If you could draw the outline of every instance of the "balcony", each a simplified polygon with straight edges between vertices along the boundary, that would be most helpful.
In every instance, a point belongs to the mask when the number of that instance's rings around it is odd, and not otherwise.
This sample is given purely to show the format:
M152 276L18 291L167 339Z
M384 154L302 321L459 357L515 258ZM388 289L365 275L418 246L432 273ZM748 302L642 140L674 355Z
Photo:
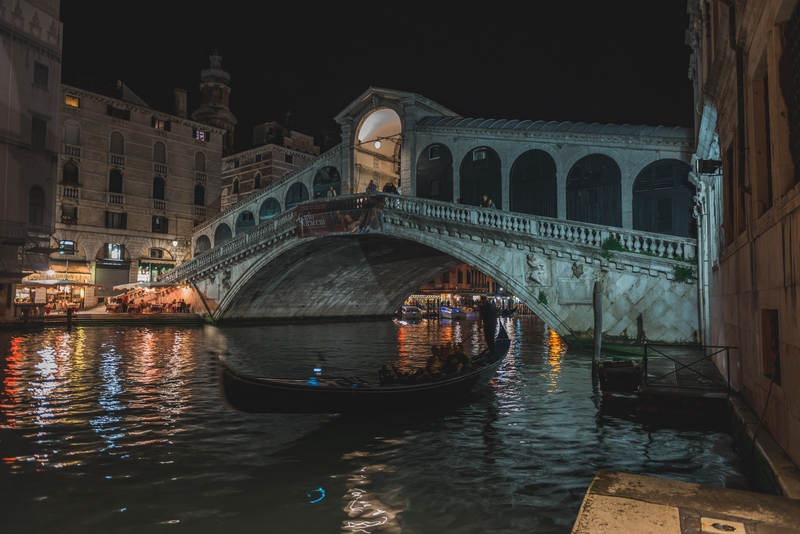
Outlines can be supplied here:
M194 215L196 216L200 216L205 217L206 215L206 207L200 206L194 206Z
M207 180L207 174L204 172L196 171L195 173L195 177L196 181L205 183Z
M76 199L76 200L80 198L80 188L66 185L62 185L61 188L61 196L64 198Z
M77 158L81 158L81 147L64 143L62 145L62 151L65 155L72 156Z
M158 200L154 199L153 202L153 209L156 210L162 211L166 211L166 201L162 200Z
M158 174L161 174L166 175L167 173L167 165L163 163L155 163L154 161L154 172Z
M113 154L113 153L109 155L109 160L112 165L121 166L125 166L125 156L123 155L117 154Z
M108 196L108 203L110 204L123 205L124 203L124 196L123 194L115 193L109 193Z

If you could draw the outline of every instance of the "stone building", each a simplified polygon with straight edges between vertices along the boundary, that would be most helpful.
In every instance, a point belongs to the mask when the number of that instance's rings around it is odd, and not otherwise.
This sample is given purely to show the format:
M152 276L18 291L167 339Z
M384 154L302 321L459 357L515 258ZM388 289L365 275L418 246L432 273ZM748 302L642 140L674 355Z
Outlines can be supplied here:
M707 344L737 347L727 370L722 360L723 375L728 370L735 386L758 414L765 413L763 425L796 465L800 465L800 343L798 288L800 273L800 69L800 3L796 0L689 0L691 25L686 37L693 50L689 74L695 86L697 147L691 177L698 189L699 247L699 269L704 337Z
M158 274L175 266L190 256L190 238L193 228L220 211L221 158L230 130L186 118L186 91L175 90L176 113L170 114L152 109L121 82L113 86L89 91L76 86L62 85L60 91L57 211L55 241L61 250L51 256L51 268L58 278L89 279L105 288L86 293L85 306L92 306L104 297L119 294L112 286L131 282L155 280ZM195 114L211 123L212 114Z
M270 185L288 173L308 163L318 156L320 151L312 136L288 130L275 121L255 126L253 136L253 148L224 158L222 170L222 210L245 198L252 193ZM322 178L314 191L327 192L329 186L334 186L338 193L340 189L340 178L336 175ZM296 189L297 202L309 199L308 190Z
M54 226L57 164L59 86L61 75L62 47L62 25L59 19L60 2L56 0L17 0L13 2L0 2L0 109L0 237L0 322L14 320L15 282L36 270L46 269L47 253Z

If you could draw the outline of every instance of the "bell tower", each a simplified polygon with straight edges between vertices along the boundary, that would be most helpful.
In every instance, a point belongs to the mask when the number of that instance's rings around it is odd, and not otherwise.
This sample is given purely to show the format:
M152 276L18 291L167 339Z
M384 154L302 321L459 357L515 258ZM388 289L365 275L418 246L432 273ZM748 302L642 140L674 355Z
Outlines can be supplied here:
M196 121L226 130L223 146L223 157L234 153L234 128L237 123L236 118L229 109L230 81L230 75L220 67L222 58L215 50L210 57L210 67L201 71L201 82L200 86L201 96L201 104L192 114L192 119Z

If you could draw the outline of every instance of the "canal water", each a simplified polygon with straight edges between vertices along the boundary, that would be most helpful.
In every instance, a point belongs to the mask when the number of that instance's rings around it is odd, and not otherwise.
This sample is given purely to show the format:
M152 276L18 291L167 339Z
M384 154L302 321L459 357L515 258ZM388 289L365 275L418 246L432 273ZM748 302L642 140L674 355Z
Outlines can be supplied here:
M367 416L240 414L221 405L203 328L107 326L22 334L0 333L0 379L0 533L266 532L271 533L569 533L591 478L601 469L619 470L717 486L748 489L740 456L730 436L722 430L658 427L625 415L608 415L591 383L591 355L568 348L539 319L526 317L503 320L514 345L486 394L471 403L442 411L435 406L410 415ZM480 337L473 322L401 324L389 321L366 323L223 328L231 363L241 370L270 376L305 377L320 360L325 374L356 375L370 381L387 359L407 368L424 365L430 344L464 339L467 352L478 352Z

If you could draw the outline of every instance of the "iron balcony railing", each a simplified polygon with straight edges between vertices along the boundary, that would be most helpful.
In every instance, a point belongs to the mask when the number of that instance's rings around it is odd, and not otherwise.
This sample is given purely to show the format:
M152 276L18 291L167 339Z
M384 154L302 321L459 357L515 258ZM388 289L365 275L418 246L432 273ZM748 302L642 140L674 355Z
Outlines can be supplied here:
M730 393L731 386L730 369L730 350L736 350L738 347L722 346L684 345L645 343L644 348L642 386L644 390L649 386L673 388L723 391ZM656 359L662 359L674 365L673 369L666 372L660 371L652 376L649 373ZM693 349L704 354L700 357L688 355L684 358L668 354L667 349L680 350ZM715 357L723 357L726 377L722 376L713 361ZM689 377L679 381L678 376L680 372L685 370L689 373L683 373Z

